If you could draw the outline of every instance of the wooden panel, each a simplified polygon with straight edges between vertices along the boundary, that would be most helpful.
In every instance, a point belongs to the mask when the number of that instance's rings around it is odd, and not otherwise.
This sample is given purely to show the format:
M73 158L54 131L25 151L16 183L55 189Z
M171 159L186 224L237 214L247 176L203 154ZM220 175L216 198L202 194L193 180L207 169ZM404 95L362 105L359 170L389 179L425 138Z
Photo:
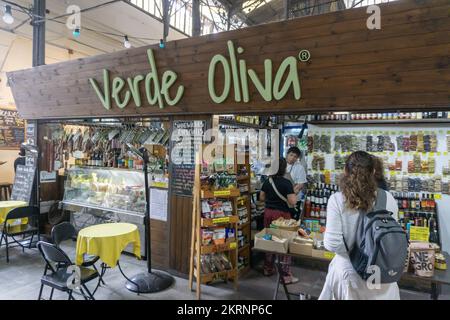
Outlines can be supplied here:
M368 16L365 8L361 8L302 18L201 37L170 42L164 50L153 46L132 49L104 55L9 73L8 76L19 112L25 118L52 118L175 114L214 113L246 113L277 112L292 113L337 110L407 110L447 107L450 100L448 88L450 83L450 18L448 14L450 7L449 0L433 0L420 2L412 0L406 0L381 5L381 30L368 30L366 24ZM253 68L264 83L264 59L272 59L274 74L283 59L290 56L297 57L300 50L307 49L311 52L311 59L306 63L298 62L297 67L302 89L301 100L296 100L291 91L280 101L265 102L253 85L249 82L251 101L247 103L235 102L233 83L228 97L223 104L214 104L207 89L209 64L214 54L222 54L229 60L227 45L229 39L246 50L237 56L246 60L248 68ZM112 110L105 110L88 81L88 77L94 77L101 85L103 68L110 70L111 79L116 76L125 78L150 72L146 52L149 47L154 50L159 77L168 69L175 71L179 75L175 87L181 84L185 86L184 96L177 105L160 109L147 103L142 82L141 84L143 106L138 108L132 102L121 110L113 103ZM223 82L218 71L215 81L218 91Z
M168 223L159 220L155 220L151 219L151 246L152 266L165 270L169 267L169 257L168 253L169 249L169 242Z
M169 224L170 222L169 267L179 275L188 274L189 270L189 263L191 239L192 213L193 200L192 196L183 196L172 194L169 188ZM200 116L179 116L173 117L172 121L177 120L206 120L206 129L211 128L211 122L212 120L210 116ZM170 165L169 170L169 180L171 180L172 174L172 168Z

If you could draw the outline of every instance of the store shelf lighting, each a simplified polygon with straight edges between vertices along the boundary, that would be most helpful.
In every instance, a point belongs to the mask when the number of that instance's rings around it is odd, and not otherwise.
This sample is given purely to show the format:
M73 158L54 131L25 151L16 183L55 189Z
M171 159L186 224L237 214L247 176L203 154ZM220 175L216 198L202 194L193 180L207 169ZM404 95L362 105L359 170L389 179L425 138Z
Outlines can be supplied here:
M6 5L5 8L5 12L3 16L3 20L6 24L10 24L14 23L14 17L12 15L12 10L10 5Z
M130 43L127 35L125 35L124 38L124 47L128 49L131 48L131 43Z

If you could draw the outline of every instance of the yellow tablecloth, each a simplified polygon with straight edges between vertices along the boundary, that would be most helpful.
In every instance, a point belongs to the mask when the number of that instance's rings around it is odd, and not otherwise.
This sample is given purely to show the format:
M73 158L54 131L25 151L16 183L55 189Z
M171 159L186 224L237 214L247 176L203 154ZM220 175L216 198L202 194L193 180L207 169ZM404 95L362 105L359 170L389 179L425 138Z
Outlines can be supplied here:
M141 257L140 246L140 238L139 231L136 225L127 223L108 223L104 224L95 225L82 229L78 234L76 250L76 264L81 265L83 261L83 255L86 254L99 256L102 261L112 268L116 266L122 252L127 246L128 244L133 243L134 247L133 252L135 256L139 258Z
M23 201L0 201L0 224L3 224L5 220L8 213L15 208L27 206L27 203ZM25 225L28 221L27 217L26 219L22 219L21 223Z

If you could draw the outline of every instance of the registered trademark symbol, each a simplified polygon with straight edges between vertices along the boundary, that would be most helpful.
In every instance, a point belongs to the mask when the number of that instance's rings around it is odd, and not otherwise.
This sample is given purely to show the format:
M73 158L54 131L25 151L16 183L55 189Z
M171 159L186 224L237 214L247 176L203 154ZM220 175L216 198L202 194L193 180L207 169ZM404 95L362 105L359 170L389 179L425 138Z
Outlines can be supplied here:
M305 49L306 50L301 50L299 53L299 57L300 61L305 62L309 61L309 60L311 56L310 52L309 51Z

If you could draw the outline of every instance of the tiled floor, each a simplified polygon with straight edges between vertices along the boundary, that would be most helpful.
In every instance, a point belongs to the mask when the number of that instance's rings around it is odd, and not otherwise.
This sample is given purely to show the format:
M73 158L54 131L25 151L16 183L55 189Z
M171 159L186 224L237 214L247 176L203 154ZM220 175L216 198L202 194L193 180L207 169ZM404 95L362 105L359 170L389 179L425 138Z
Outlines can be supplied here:
M43 272L44 264L40 254L35 250L28 250L24 253L16 248L11 250L10 263L6 263L4 248L0 248L0 299L29 300L37 300L40 284L40 278ZM239 289L235 291L232 284L217 283L211 286L202 286L202 299L218 299L222 300L233 299L239 299L243 300L258 299L268 300L272 299L277 277L265 277L258 271L252 270L239 280ZM95 295L95 299L121 299L195 299L195 293L188 290L188 283L186 279L176 277L174 285L167 290L159 293L140 295L130 292L125 287L125 280L117 268L108 270L104 278L107 285L100 288ZM306 292L314 296L319 296L326 276L325 272L303 268L294 268L293 272L301 279L299 283L291 286L290 290L294 292ZM122 255L121 264L125 273L130 276L145 271L146 267L145 261L139 261L129 255ZM429 294L401 290L401 299L429 299ZM72 258L74 254L74 244L69 242L64 244L63 248ZM54 299L66 299L68 295L54 291ZM450 299L450 291L446 287L440 299ZM50 289L45 289L43 297L49 297ZM284 293L280 290L278 298L285 299ZM87 286L92 289L96 284L92 283Z

